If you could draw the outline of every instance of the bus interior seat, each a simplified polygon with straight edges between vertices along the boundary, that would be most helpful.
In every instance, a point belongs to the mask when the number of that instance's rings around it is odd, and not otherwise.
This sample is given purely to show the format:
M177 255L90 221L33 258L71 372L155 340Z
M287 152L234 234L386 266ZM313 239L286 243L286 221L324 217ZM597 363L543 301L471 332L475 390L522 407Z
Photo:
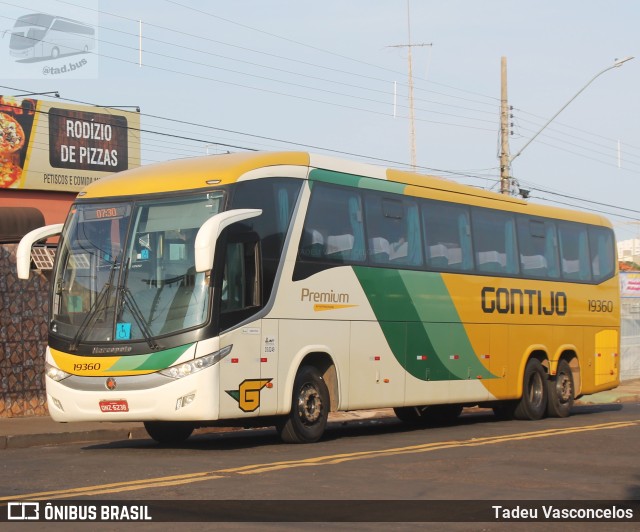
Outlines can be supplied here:
M350 259L355 239L353 234L342 234L340 235L330 235L327 239L326 254L327 258L335 260L345 260Z
M390 252L390 248L389 243L387 239L383 237L375 237L370 239L369 243L370 255L373 262L378 263L388 263L389 259Z
M439 269L448 268L449 262L447 255L447 249L446 244L440 243L433 245L429 246L429 253L428 262L430 266Z
M389 261L403 261L408 255L408 242L403 240L390 244Z
M312 230L305 230L303 234L300 248L302 257L320 258L325 254L324 237L320 231L314 229Z
M573 260L569 260L562 258L562 266L563 278L568 279L576 280L580 279L580 267L578 259Z
M539 255L520 255L522 273L529 276L540 277L547 277L547 263L546 259L543 255L537 254Z
M499 273L504 273L506 265L506 255L503 253L491 250L493 251L482 251L477 253L478 263L479 270L484 272Z

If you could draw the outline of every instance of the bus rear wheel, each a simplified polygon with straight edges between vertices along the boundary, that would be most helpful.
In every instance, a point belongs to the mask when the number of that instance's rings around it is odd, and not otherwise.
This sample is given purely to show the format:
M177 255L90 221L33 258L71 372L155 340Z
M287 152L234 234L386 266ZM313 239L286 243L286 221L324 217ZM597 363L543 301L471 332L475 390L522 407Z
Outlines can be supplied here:
M545 416L547 409L547 375L542 365L539 360L532 358L526 364L523 382L523 394L514 411L514 418L521 420L539 420Z
M574 383L571 368L566 360L561 360L558 365L555 377L551 378L547 381L548 397L548 401L547 412L550 417L557 417L562 418L568 416L572 408L574 401Z
M294 383L291 410L290 414L276 427L282 440L287 443L313 443L319 440L322 436L326 427L330 405L330 399L328 389L318 369L312 366L303 366L297 373Z
M195 427L192 424L184 422L173 422L151 421L149 422L144 422L144 426L149 436L157 442L163 445L173 445L181 443L188 439Z
M399 419L404 423L412 425L445 424L454 422L462 412L463 406L454 404L447 404L445 405L417 406L415 407L400 407L394 408L394 412Z

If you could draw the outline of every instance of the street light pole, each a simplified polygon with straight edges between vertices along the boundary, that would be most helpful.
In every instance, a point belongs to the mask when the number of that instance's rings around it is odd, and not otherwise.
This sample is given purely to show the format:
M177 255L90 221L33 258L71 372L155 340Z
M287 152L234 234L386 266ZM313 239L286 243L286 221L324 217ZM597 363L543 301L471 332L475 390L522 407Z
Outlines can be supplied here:
M622 59L616 60L613 64L599 72L587 82L585 86L580 89L558 112L554 114L532 138L510 159L510 163L519 156L524 150L556 117L574 100L597 78L604 73L614 68L620 67L624 63L634 58L633 56L629 56Z

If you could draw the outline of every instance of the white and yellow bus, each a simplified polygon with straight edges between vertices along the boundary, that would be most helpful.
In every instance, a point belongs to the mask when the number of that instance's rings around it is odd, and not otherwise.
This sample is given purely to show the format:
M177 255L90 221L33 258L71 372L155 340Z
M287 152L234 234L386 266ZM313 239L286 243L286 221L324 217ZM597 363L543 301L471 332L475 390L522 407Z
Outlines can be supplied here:
M52 282L49 342L46 357L46 386L50 415L57 421L143 421L151 437L162 443L182 442L197 427L218 424L277 427L286 442L314 442L323 435L330 411L393 407L400 420L415 424L454 420L465 406L489 406L500 416L534 420L547 416L568 416L575 398L619 385L619 292L613 230L602 216L536 205L432 177L297 152L222 155L150 165L101 179L80 192L65 224L36 229L22 240L18 255L19 276L29 275L29 250L34 242L62 232Z

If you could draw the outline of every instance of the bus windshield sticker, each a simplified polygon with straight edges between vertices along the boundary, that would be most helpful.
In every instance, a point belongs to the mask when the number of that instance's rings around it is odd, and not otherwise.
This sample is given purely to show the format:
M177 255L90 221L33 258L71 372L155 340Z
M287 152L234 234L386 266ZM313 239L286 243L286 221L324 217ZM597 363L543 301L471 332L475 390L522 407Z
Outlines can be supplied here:
M129 340L131 337L131 323L119 322L121 323L117 323L116 340Z

